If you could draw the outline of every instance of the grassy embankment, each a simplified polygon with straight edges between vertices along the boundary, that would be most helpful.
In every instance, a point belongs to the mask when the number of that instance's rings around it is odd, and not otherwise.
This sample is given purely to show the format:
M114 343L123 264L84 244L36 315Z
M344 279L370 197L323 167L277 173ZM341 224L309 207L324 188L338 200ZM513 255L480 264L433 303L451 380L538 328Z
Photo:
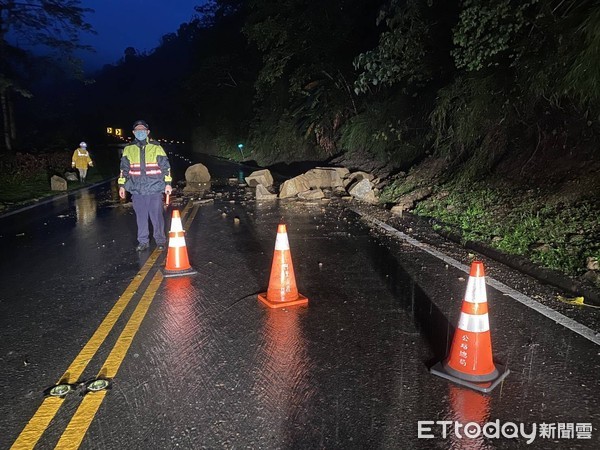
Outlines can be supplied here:
M432 195L416 204L413 213L432 220L433 227L460 236L463 241L478 242L508 254L523 256L544 267L557 270L572 276L580 276L587 272L594 263L600 259L600 203L592 197L574 197L541 188L526 188L499 183L482 182L474 183L447 182L435 185ZM402 180L397 180L384 191L382 198L385 202L392 202L413 190L414 186L406 186ZM594 282L600 287L597 278Z
M0 160L0 213L55 195L63 193L65 191L51 191L50 186L50 178L54 175L64 177L66 171L73 171L77 173L75 169L71 169L71 152L56 152L52 153L26 154L18 153L14 156L6 156ZM118 160L113 154L98 152L97 156L92 153L94 167L89 168L86 180L86 185L93 184L116 176L118 169ZM78 181L67 181L67 192L78 189L83 185Z

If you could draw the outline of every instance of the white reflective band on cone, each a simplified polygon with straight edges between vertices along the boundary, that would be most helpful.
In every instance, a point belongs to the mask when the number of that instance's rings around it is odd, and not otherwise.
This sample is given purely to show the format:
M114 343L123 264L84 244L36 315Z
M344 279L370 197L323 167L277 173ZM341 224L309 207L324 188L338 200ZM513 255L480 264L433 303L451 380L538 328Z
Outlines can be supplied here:
M186 246L184 237L173 237L169 239L169 247L184 247Z
M276 252L278 250L290 250L289 243L287 235L287 233L278 233L276 239L275 248Z
M489 318L487 313L479 315L472 315L467 313L461 312L457 327L464 331L472 332L476 333L489 331Z
M487 301L486 291L485 284L485 277L469 277L464 300L471 303L486 303Z
M180 218L176 218L172 220L171 227L171 232L178 232L183 231L181 219Z

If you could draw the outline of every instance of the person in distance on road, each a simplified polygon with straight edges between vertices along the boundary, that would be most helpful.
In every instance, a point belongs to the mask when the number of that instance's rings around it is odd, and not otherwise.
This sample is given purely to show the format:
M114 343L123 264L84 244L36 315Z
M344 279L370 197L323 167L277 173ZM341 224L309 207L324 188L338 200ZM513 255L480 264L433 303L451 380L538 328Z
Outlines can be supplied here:
M80 142L79 146L74 152L72 156L72 167L78 170L80 179L80 183L84 183L87 175L88 167L93 167L93 162L90 156L88 151L86 142Z
M167 156L161 145L157 142L149 139L150 130L148 123L143 120L139 120L133 123L134 140L124 148L120 164L120 174L118 179L119 191L119 196L124 199L127 192L131 193L132 201L137 223L137 238L138 242L137 251L142 251L149 248L149 220L152 224L153 236L159 250L164 250L166 243L165 224L162 193L170 195L172 191L171 182L172 182L170 164Z

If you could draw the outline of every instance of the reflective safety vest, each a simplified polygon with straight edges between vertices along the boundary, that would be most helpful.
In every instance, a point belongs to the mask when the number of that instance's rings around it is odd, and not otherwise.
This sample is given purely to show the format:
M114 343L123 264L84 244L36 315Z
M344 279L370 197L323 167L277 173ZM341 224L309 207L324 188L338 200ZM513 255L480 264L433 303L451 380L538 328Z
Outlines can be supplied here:
M72 166L78 169L87 169L88 165L93 165L91 157L89 156L89 152L85 149L80 147L74 151L72 158Z
M141 143L137 141L125 147L122 156L120 166L120 175L118 179L119 186L124 186L127 191L133 194L143 194L160 193L164 192L165 186L172 183L169 160L163 148L157 142L147 140Z

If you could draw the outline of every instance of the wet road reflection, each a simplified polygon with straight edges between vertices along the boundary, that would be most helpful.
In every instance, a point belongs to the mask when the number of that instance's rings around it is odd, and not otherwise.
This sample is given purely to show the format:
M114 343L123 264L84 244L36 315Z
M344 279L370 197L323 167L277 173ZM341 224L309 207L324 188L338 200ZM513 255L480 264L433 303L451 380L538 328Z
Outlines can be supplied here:
M156 363L158 367L165 367L169 377L160 376L158 380L166 392L170 392L174 385L173 379L196 374L198 370L206 364L203 355L204 350L199 344L197 336L202 336L206 331L207 326L202 319L202 315L198 313L199 305L204 304L201 292L192 286L193 279L189 277L173 277L164 279L163 292L160 307L160 321L154 334L161 339L163 343L151 353L157 358ZM188 395L196 395L198 390L195 383L186 388Z
M453 422L448 430L449 441L450 445L449 448L456 449L481 450L495 448L490 442L487 442L482 430L485 425L490 419L490 409L492 400L490 396L471 390L450 384L448 386L449 406L448 415L444 420ZM463 425L457 434L455 431L455 421Z
M75 209L77 220L78 227L79 226L85 227L89 225L95 220L96 216L97 207L96 196L87 190L81 193L75 200Z
M447 356L465 286L459 275L411 247L389 242L374 234L342 206L290 201L255 202L251 190L214 182L212 202L195 205L194 220L185 226L187 250L198 275L164 279L99 411L85 437L82 448L477 448L510 448L524 444L523 440L460 439L449 432L447 439L417 440L418 420L443 420L482 425L489 421L598 421L598 349L495 292L488 292L494 322L494 351L513 370L503 386L490 395L473 392L430 375L428 367ZM0 436L0 447L7 448L40 403L36 393L58 379L149 256L134 251L135 221L130 206L119 202L114 184L98 191L89 190L41 207L43 218L27 215L10 225L24 230L25 236L16 237L3 226L3 247L20 251L2 265L5 290L0 302L0 324L7 349L1 355L0 393L6 401L0 407L4 436ZM310 306L270 310L259 302L255 295L267 289L278 223L286 223L298 289L310 299ZM53 446L80 400L75 395L56 419L42 448ZM95 375L120 330L116 330L89 366L84 377ZM223 163L214 174L239 176L239 170ZM144 289L135 292L130 311ZM20 274L34 273L25 284ZM165 264L164 253L153 271Z
M282 436L283 441L288 445L293 444L296 439L295 435L307 421L305 405L312 403L312 398L316 393L316 388L310 384L312 366L305 347L306 338L301 335L300 319L306 314L300 307L280 310L266 311L262 331L265 341L260 359L258 359L255 383L258 387L262 387L262 393L259 400L265 407L265 417L271 422L271 427Z

